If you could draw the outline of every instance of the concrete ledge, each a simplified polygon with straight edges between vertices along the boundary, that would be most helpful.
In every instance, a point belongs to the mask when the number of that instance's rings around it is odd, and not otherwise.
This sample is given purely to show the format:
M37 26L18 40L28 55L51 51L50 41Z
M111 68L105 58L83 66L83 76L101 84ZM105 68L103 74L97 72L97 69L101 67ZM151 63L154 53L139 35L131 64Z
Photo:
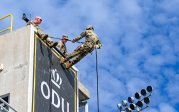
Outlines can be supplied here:
M87 88L79 81L78 81L79 95L79 100L82 101L86 100L90 98L90 94Z

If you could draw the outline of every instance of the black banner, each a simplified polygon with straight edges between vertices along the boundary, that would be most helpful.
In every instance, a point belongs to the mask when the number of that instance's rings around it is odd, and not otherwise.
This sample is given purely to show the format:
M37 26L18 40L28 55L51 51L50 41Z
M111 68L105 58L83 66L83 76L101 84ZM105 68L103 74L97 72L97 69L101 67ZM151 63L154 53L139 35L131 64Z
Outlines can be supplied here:
M73 72L64 68L59 62L59 59L55 53L45 45L42 41L37 38L35 38L36 43L35 48L36 51L34 59L34 83L35 87L34 92L34 99L33 104L34 102L33 112L76 112L76 80L75 76Z

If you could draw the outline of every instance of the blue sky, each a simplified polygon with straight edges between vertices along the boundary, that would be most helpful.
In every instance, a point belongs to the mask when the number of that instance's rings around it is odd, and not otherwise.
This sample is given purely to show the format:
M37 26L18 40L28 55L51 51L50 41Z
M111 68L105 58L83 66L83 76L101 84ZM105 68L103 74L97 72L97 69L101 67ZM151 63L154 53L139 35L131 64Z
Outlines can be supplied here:
M179 11L179 0L29 0L1 0L0 5L0 17L11 12L14 16L14 30L26 25L21 19L22 13L26 13L31 16L32 20L37 15L42 17L43 21L41 27L45 33L55 37L59 37L63 34L67 34L71 38L78 36L85 28L88 24L92 24L94 26L95 30L103 44L103 47L98 51L99 65L99 81L100 103L100 112L118 112L116 105L118 103L129 96L133 96L135 92L140 90L148 85L152 85L154 88L153 94L151 98L150 108L146 111L151 112L179 112L179 45ZM79 70L79 78L90 91L91 93L91 98L89 101L89 108L90 112L96 112L96 84L95 61L95 53L92 54L87 56L80 62L76 65ZM68 44L68 51L71 52L79 44L73 44L69 42ZM7 26L7 22L1 23L0 28L3 26Z

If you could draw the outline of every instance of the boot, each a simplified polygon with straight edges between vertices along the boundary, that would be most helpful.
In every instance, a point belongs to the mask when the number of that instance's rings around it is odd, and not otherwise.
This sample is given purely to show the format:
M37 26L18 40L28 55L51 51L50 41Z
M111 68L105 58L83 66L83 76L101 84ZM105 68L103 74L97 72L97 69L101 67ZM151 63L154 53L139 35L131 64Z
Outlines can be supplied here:
M41 35L38 31L34 33L36 34L36 35L41 38L42 34Z
M65 65L68 70L71 66L73 66L73 63L71 62L66 62Z
M43 41L47 39L48 37L48 35L47 34L43 34L42 33L41 38Z
M54 43L53 41L49 41L47 38L46 42L47 44L51 49L53 47Z
M64 64L67 60L63 57L61 57L60 62L62 64Z
M56 47L54 46L57 46L58 42L53 43L55 42L51 42L50 46L49 44L50 48Z

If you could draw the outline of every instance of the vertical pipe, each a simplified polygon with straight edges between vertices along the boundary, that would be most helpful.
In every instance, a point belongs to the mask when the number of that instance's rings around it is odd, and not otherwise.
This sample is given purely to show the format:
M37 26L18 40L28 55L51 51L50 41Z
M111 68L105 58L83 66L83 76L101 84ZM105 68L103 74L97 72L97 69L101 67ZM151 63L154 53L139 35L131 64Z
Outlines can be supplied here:
M11 14L9 14L11 18L10 27L10 32L12 32L13 22L13 15Z

